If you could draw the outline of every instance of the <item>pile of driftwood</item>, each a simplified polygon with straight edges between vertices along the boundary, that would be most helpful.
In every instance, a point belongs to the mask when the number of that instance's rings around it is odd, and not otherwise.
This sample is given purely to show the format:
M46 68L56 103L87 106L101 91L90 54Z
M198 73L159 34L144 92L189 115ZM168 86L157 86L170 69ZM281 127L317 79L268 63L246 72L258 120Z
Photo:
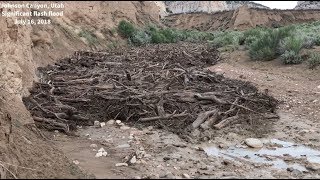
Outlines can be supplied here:
M217 50L202 44L194 44L182 43L176 44L150 45L146 47L139 47L103 52L76 52L72 57L63 59L56 64L38 69L41 76L41 82L36 82L30 91L31 95L23 100L31 113L37 125L48 129L59 129L67 133L75 129L77 125L92 125L94 121L106 121L112 119L117 119L136 125L152 125L167 129L173 132L180 134L199 127L203 129L220 129L232 124L248 120L266 120L273 114L277 104L275 99L265 94L261 93L250 83L236 80L232 80L203 69L219 61L219 54Z

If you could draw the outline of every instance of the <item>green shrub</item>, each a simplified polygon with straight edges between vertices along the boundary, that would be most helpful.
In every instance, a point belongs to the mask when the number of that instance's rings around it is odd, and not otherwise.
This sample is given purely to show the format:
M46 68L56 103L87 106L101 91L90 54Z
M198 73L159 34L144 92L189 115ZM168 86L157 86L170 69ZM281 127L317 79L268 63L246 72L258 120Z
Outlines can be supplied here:
M164 35L165 39L165 41L163 42L168 43L173 43L177 42L177 36L175 30L167 28L168 29L163 29L158 32L163 35Z
M164 35L161 33L157 31L158 32L152 32L151 35L151 42L156 44L161 43L165 43L167 41L165 35Z
M119 47L119 43L116 41L111 41L111 42L107 44L107 47L110 49L114 49L118 47Z
M279 42L290 35L290 34L294 29L295 28L291 26L287 26L287 27L280 28L271 30L272 29L267 29L265 33L263 33L261 37L252 42L249 46L249 54L251 59L258 60L264 60L266 61L274 59L278 56L282 54L284 52L281 52L281 48L279 48Z
M290 36L280 41L278 51L279 49L280 54L282 54L287 51L292 51L297 54L299 54L299 53L302 48L304 44L304 42L301 38L294 36Z
M301 56L294 51L292 50L288 50L290 51L285 51L280 57L281 61L282 59L283 64L298 64L302 62L302 60Z
M315 36L315 41L314 41L316 46L320 46L320 36L319 34L316 38Z
M145 45L151 42L151 37L145 32L141 30L137 30L132 37L129 38L129 43L137 46Z
M214 35L213 40L210 41L210 44L214 46L221 47L228 45L232 45L237 46L239 45L241 40L243 36L244 35L240 32L236 31L228 31L224 32L218 32L215 34Z
M254 41L258 39L264 34L268 31L267 30L266 28L253 28L255 29L250 29L244 32L241 40L239 41L241 41L241 45L243 44L247 46L247 47L251 45Z
M118 26L118 30L121 35L127 38L133 37L136 32L136 28L131 23L124 20L123 20L119 22Z
M96 44L98 41L97 37L92 33L90 31L86 30L82 30L79 32L79 36L82 37L84 37L88 42L90 45Z
M310 69L314 69L316 67L320 65L320 54L316 53L312 53L308 59L308 65Z

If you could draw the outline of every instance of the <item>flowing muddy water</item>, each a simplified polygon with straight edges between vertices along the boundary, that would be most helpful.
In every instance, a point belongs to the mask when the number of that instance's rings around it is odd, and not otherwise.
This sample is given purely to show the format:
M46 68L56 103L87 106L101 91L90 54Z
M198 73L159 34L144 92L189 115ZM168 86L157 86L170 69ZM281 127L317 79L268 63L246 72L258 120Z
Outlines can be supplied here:
M266 145L272 145L272 147L269 146L257 149L255 148L249 148L245 146L234 146L224 150L218 148L214 146L202 146L207 155L211 156L220 157L231 160L236 161L245 161L251 163L266 164L278 169L283 169L292 168L301 171L307 171L304 165L303 165L294 161L299 160L306 161L310 163L316 163L320 164L320 151L315 150L302 145L297 144L276 139L269 140L261 140ZM288 162L284 159L288 158L292 158L290 162ZM295 163L289 163L293 161Z

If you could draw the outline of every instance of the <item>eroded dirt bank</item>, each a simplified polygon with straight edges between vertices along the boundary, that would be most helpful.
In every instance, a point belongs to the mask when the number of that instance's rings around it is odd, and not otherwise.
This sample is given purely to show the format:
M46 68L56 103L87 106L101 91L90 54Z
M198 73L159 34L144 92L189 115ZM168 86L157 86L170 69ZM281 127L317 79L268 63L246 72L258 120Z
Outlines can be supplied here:
M152 2L135 2L131 1L123 2L65 2L64 17L50 17L52 25L36 26L19 26L14 24L14 19L10 17L0 17L0 50L0 109L1 139L0 143L1 147L1 178L14 178L14 176L21 178L65 178L63 177L75 178L84 177L82 173L65 158L60 151L55 148L50 142L45 142L41 134L34 125L33 120L23 104L22 97L28 95L28 88L32 86L33 80L37 81L36 68L42 66L52 63L58 59L69 55L76 50L87 50L105 48L114 40L119 38L116 33L114 35L111 31L121 19L126 19L138 25L148 22L152 22L156 23L159 19L157 8ZM31 9L5 9L10 10L28 11ZM15 3L27 3L19 1Z
M208 13L197 13L181 14L171 15L164 18L164 22L167 26L182 29L196 29L202 31L211 31L218 30L233 29L244 30L257 27L276 27L299 23L311 22L313 21L320 20L319 10L277 10L255 9L247 8L246 5L235 10L231 11L218 12L210 14Z

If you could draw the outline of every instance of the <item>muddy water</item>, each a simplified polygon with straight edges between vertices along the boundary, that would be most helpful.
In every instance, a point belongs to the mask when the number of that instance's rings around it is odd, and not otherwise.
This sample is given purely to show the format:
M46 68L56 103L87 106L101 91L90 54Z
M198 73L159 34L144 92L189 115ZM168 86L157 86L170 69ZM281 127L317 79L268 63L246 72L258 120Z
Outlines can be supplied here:
M262 164L266 164L278 169L283 169L292 168L301 171L308 171L302 164L296 162L294 163L289 163L297 160L301 160L305 162L316 163L320 163L320 151L315 150L307 147L289 142L282 141L277 139L272 139L270 140L261 140L266 146L260 149L249 148L245 146L236 146L230 147L225 150L216 148L215 146L203 146L204 151L210 156L220 157L231 160L236 161L240 161L244 162ZM285 161L286 158L292 158L289 162Z

